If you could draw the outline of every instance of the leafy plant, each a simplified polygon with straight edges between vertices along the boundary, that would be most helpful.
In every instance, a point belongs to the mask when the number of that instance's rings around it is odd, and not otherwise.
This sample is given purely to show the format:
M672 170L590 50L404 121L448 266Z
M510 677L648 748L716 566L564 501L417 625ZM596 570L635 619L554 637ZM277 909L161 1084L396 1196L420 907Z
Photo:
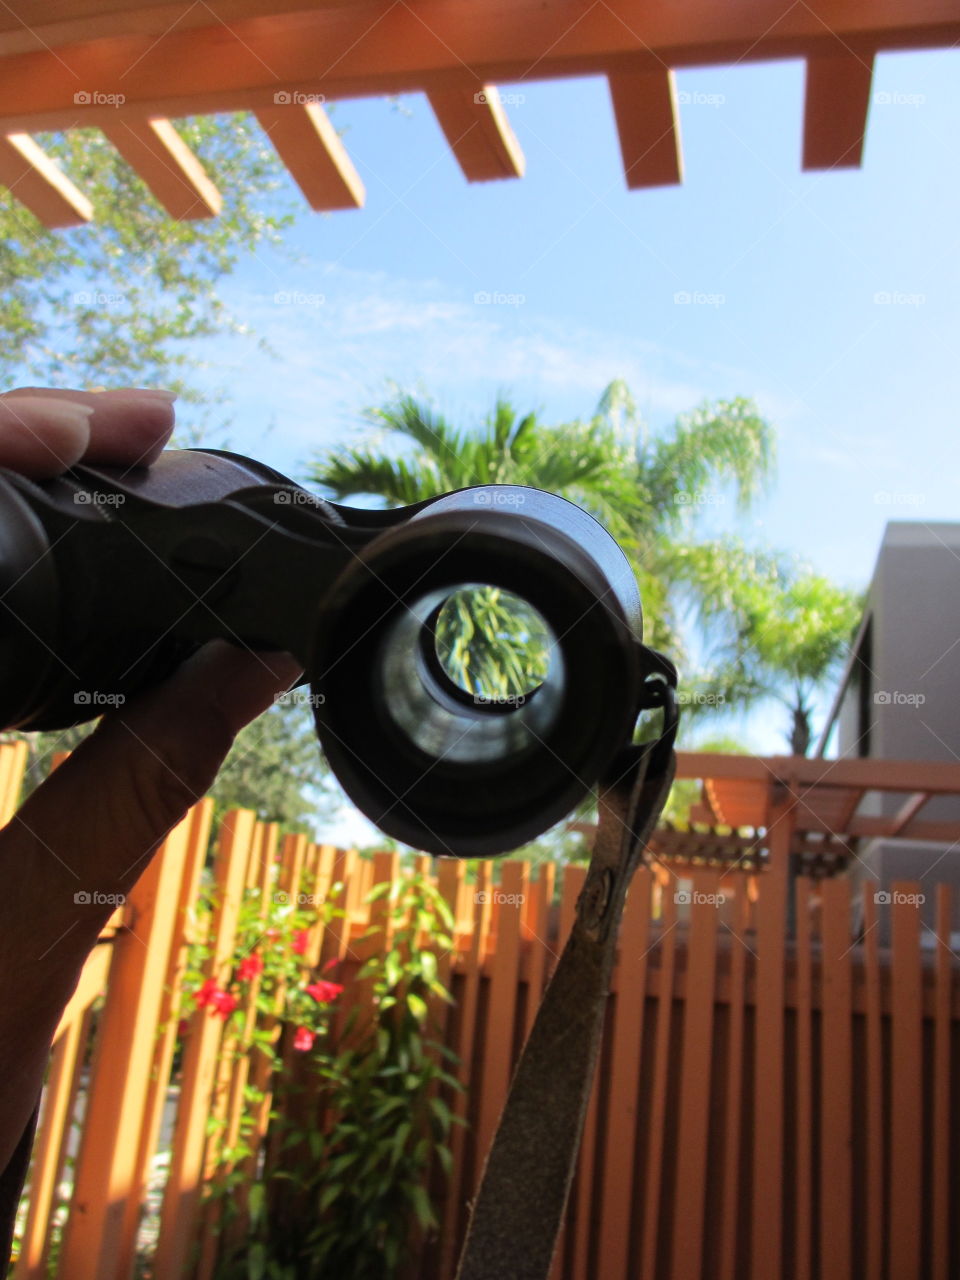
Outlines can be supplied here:
M195 947L188 976L195 1003L228 1024L224 1053L268 1055L273 1096L272 1130L263 1155L262 1181L250 1185L250 1162L259 1156L253 1141L256 1114L265 1096L250 1085L239 1144L219 1152L220 1165L210 1195L220 1201L222 1227L236 1226L239 1200L247 1208L242 1241L223 1249L217 1280L303 1280L347 1276L360 1280L390 1280L409 1257L414 1222L421 1233L437 1227L426 1184L435 1167L449 1173L450 1091L461 1088L449 1065L457 1059L434 1034L436 1009L451 996L438 977L438 956L452 947L452 921L446 903L426 876L411 873L371 891L369 903L384 899L380 920L364 937L380 944L360 969L349 992L329 974L340 963L334 959L319 967L310 964L316 929L344 914L336 902L341 886L316 910L304 913L297 900L262 903L257 892L249 892L242 906L231 977L221 985L202 976L206 945ZM334 1033L335 1010L343 997L353 1003L341 1032ZM256 1021L247 1013L252 983Z

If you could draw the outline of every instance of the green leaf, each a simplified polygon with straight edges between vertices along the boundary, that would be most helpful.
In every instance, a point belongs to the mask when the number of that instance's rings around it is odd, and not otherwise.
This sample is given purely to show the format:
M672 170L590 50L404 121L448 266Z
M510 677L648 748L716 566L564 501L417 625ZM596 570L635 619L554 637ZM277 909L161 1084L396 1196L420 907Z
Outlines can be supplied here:
M407 1193L413 1205L419 1226L422 1230L426 1230L436 1225L436 1219L424 1188L418 1184L406 1188Z
M248 1198L248 1208L251 1220L255 1224L261 1215L264 1207L265 1199L265 1188L263 1183L259 1182L253 1182L249 1184Z
M322 1213L331 1206L343 1190L342 1184L333 1183L325 1186L320 1196L319 1203L319 1211Z
M420 997L409 991L406 997L406 1002L410 1010L418 1021L422 1021L427 1017L428 1009L426 1002Z

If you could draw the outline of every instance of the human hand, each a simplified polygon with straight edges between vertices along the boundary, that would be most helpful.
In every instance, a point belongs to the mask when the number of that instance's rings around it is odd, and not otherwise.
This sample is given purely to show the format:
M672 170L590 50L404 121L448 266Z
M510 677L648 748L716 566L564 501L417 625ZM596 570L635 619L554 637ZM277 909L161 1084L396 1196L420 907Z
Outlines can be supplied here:
M77 903L75 893L99 891L103 895L127 894L168 832L209 788L237 732L300 678L300 665L288 654L253 653L216 640L198 651L170 679L105 715L96 731L29 798L0 835L0 983L0 1076L5 1086L0 1104L0 1171L16 1145L36 1100L51 1038L85 960L112 908L95 902ZM38 480L54 476L80 461L119 466L149 465L158 458L174 427L173 397L167 392L131 390L91 393L30 388L0 395L0 465Z

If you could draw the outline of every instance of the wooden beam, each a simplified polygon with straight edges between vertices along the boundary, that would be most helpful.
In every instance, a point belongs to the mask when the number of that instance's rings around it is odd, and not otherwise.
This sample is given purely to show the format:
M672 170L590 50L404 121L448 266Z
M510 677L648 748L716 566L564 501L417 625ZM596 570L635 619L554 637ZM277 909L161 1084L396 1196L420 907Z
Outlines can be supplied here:
M323 107L318 103L283 102L284 97L293 98L293 94L277 93L274 107L257 110L257 118L313 210L324 211L362 207L365 200L365 187Z
M608 77L627 185L631 189L679 184L682 178L682 155L673 72L662 66L648 66L633 72L617 72Z
M428 92L428 99L447 141L468 181L478 182L523 176L525 169L525 158L505 112L502 95L494 85L472 85L457 89L439 89Z
M891 823L891 836L899 836L916 817L919 812L930 798L930 794L926 792L920 792L907 799L894 816Z
M14 198L25 206L49 229L80 226L89 221L93 214L93 205L28 134L14 133L0 137L0 184L8 189Z
M873 57L841 46L832 52L807 58L802 168L806 171L826 170L836 168L855 168L861 165L870 98L873 66Z
M217 215L222 207L222 197L206 173L201 163L169 121L163 118L139 120L120 117L114 123L103 126L103 131L127 163L134 169L168 213L177 220L189 220Z
M960 793L960 763L933 761L855 758L830 759L789 756L756 757L703 752L682 751L677 753L677 778L736 778L765 779L772 785L786 781L793 785L818 785L843 788L859 787L865 790L883 790L903 792L927 792L931 795Z
M217 5L217 20L191 30L188 21L171 26L170 5L146 11L115 1L111 22L105 21L104 0L66 0L54 7L72 38L55 49L46 47L44 9L38 0L29 18L17 7L18 22L34 22L35 49L6 56L0 81L0 119L6 129L76 126L75 95L78 91L124 95L121 112L162 117L271 105L278 86L335 98L455 87L462 84L465 64L480 83L499 83L634 70L639 56L672 67L803 57L835 51L838 40L874 50L949 46L960 39L960 11L955 0L927 0L921 9L908 0L872 5L865 0L825 0L819 5L783 5L782 0L741 0L722 5L706 0L680 0L655 6L640 0L590 6L579 0L423 0L415 6L380 0L330 5L319 1L294 13L277 13L268 0L255 6L230 0ZM191 22L205 6L194 6Z

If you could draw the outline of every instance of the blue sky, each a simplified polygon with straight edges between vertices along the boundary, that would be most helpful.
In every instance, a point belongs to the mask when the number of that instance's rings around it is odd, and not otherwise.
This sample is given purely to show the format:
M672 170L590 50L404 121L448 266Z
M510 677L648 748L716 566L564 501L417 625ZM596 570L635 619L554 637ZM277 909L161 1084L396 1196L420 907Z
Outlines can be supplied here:
M479 419L499 390L555 419L588 414L610 378L625 377L654 428L706 398L752 394L780 431L778 476L769 498L741 522L727 503L717 518L744 536L797 552L843 583L865 585L887 520L957 518L960 181L955 157L960 113L960 51L884 55L877 59L863 169L810 175L800 171L804 68L797 61L678 73L685 179L678 188L627 192L606 82L600 78L500 86L528 165L522 180L470 185L463 178L423 97L340 103L333 118L368 191L366 208L327 216L304 214L291 238L297 264L271 252L245 262L222 292L234 311L283 353L276 360L235 339L211 344L206 378L233 393L232 447L296 474L313 451L358 438L364 406L383 400L391 382L431 393L451 418ZM750 735L759 749L782 750L778 724ZM481 294L506 295L511 301L477 302ZM682 291L700 299L678 304Z

